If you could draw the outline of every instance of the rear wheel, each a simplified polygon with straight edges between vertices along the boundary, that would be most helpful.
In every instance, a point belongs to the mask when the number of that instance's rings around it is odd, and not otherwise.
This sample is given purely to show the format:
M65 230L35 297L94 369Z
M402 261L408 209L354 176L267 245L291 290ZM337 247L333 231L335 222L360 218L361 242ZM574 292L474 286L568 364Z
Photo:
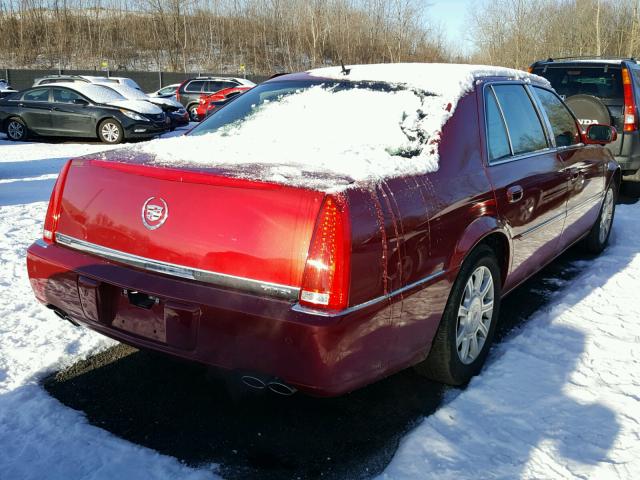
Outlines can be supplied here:
M466 383L480 371L485 361L492 342L499 313L501 291L500 270L493 250L484 244L473 251L465 261L453 286L429 355L425 361L415 367L418 372L434 380L451 385L461 385Z
M607 190L601 208L600 213L595 223L584 241L584 247L588 252L597 254L603 251L607 244L609 239L613 222L615 212L616 196L616 184L614 180Z
M112 144L116 144L121 143L124 137L123 127L117 120L111 119L106 119L101 122L98 128L98 135L100 139L103 143Z
M8 138L15 141L19 141L26 140L28 132L27 127L23 120L19 118L12 118L8 121L7 128L7 134Z

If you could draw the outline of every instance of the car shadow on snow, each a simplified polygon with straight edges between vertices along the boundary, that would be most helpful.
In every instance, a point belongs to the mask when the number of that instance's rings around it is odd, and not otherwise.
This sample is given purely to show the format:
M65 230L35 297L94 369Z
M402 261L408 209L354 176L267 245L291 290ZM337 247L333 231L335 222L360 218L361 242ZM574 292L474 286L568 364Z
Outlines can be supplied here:
M404 435L460 392L426 380L409 369L353 393L334 399L316 399L299 394L289 397L247 391L236 379L123 345L118 345L78 363L47 378L43 386L51 395L67 406L84 412L89 422L125 439L196 466L219 465L219 473L226 479L276 479L285 478L364 479L377 475L389 464ZM496 342L517 334L532 314L545 308L551 299L561 297L568 308L583 299L571 291L571 282L588 268L590 257L573 248L504 299ZM611 411L600 405L594 404L550 413L551 423L557 424L556 432L544 431L527 448L532 449L547 438L561 442L564 430L597 432L600 437L593 448L561 444L558 452L587 464L600 462L613 443L619 428ZM557 399L566 397L562 387L569 379L575 364L568 361L561 375L544 380L542 387ZM566 331L577 359L584 349L584 338ZM618 270L624 269L633 256L611 258ZM520 451L518 456L523 464L531 451ZM592 287L596 287L607 279L598 278ZM509 423L510 419L496 417L495 421ZM576 401L567 397L567 405L574 405ZM487 368L497 359L493 354Z

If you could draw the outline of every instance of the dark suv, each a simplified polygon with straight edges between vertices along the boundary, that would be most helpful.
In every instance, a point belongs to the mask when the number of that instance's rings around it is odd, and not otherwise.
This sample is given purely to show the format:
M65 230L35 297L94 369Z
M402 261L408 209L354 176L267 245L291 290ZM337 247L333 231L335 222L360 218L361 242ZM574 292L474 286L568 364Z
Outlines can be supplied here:
M640 66L634 58L628 58L572 57L557 59L551 58L533 63L528 71L546 78L574 112L584 129L591 124L606 124L615 126L619 133L618 140L607 145L621 166L625 175L636 175L640 168L640 137L638 111L638 102L640 98Z
M199 121L197 110L200 98L202 94L208 95L219 91L223 89L243 86L254 87L255 83L243 78L221 77L199 77L185 80L179 87L176 92L176 99L186 107L192 121Z

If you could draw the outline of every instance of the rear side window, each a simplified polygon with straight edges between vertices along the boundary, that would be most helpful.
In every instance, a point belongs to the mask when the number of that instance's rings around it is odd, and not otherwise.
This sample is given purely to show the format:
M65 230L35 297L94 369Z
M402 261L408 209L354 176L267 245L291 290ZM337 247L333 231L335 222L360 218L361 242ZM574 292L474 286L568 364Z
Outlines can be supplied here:
M22 100L26 101L39 102L49 102L49 88L38 88L40 89L35 89L28 92L24 93Z
M514 155L522 154L537 151L548 147L547 140L541 123L534 106L523 85L515 84L510 85L494 85L493 88L500 106L502 110L509 134Z
M509 156L511 152L505 125L492 89L487 89L486 100L487 141L490 161L497 160Z
M617 66L605 65L607 66L588 66L536 67L532 72L549 80L555 91L564 98L579 94L584 94L606 99L623 101L623 95L621 69Z
M206 82L202 80L191 81L186 87L185 90L187 92L198 92L196 93L202 92L204 86Z
M567 108L556 95L549 91L535 86L534 90L550 122L557 147L564 147L580 143L580 134L574 118L570 113Z

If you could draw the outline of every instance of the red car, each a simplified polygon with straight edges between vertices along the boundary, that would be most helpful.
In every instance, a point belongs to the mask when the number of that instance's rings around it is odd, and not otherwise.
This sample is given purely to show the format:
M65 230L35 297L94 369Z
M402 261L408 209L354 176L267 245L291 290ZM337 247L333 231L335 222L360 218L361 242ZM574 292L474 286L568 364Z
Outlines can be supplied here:
M416 64L393 75L377 75L377 68L332 69L281 76L259 85L199 125L186 137L159 141L155 149L110 152L71 160L63 167L51 196L42 237L27 250L28 272L36 298L64 318L126 343L236 372L247 385L287 395L298 390L317 396L342 395L410 366L438 381L460 386L481 370L495 330L501 298L579 240L593 253L605 249L612 225L621 169L603 145L617 138L614 127L592 124L585 132L545 80L514 70ZM341 159L331 171L324 155L299 142L288 151L270 146L279 130L284 144L307 131L337 155L352 155L341 144L357 137L375 143L368 130L335 131L332 143L319 133L331 126L326 117L339 105L346 107L334 117L341 130L353 113L373 128L388 120L414 146L389 153L388 147L349 157L356 164L390 174L366 176ZM216 141L212 160L226 141L235 141L227 126L237 129L242 122L275 122L274 137L235 139L264 162L158 163L155 156ZM285 116L251 115L266 102L284 107L286 97L299 114L284 127ZM399 105L398 99L424 106L389 119L378 115ZM283 163L266 163L279 153ZM291 167L296 157L306 166ZM452 88L462 90L458 97L448 93ZM402 83L404 71L415 74ZM320 167L310 172L317 156ZM210 153L195 149L198 157ZM384 137L384 129L372 133Z
M200 121L210 114L217 108L223 105L236 96L251 89L253 87L232 87L230 88L226 88L212 94L206 95L201 95L198 105L196 109L197 117Z

